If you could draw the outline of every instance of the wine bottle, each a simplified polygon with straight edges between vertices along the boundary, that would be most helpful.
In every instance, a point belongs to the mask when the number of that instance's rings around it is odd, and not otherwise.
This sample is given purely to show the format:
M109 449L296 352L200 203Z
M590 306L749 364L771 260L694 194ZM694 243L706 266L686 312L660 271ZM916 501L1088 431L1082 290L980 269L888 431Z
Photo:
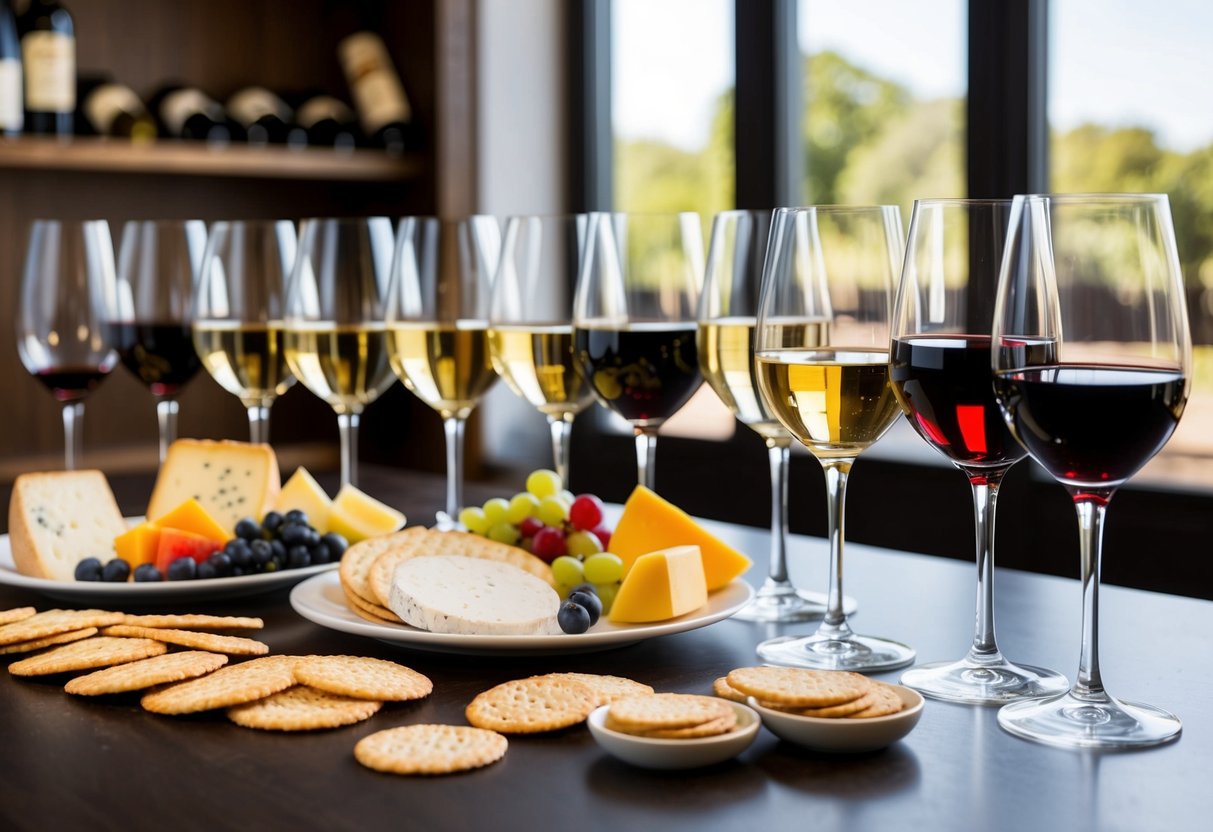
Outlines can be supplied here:
M296 112L296 121L306 131L308 143L313 146L328 147L343 151L353 150L359 143L358 131L355 115L345 103L331 96L321 94L309 97L300 105Z
M294 123L290 108L281 98L263 87L252 86L244 88L230 97L227 102L227 112L244 129L248 143L253 145L284 144L294 147L303 147L307 142L306 132Z
M73 19L69 11L57 0L32 0L19 22L24 70L24 128L27 133L71 135L76 101L76 48Z
M23 126L23 102L24 98L22 65L19 36L16 21L10 0L0 0L0 134L10 136L19 135Z
M127 86L114 83L105 83L95 87L84 96L81 108L88 124L98 135L129 139L136 142L153 141L157 135L157 125L135 92Z
M242 137L242 131L226 114L222 106L197 88L178 85L170 85L161 89L152 97L149 108L155 115L160 123L162 136L206 142L212 145L225 145Z
M361 31L344 38L338 45L339 59L351 91L364 133L373 145L397 154L401 153L413 143L414 131L411 121L411 108L402 83L382 39L373 32Z

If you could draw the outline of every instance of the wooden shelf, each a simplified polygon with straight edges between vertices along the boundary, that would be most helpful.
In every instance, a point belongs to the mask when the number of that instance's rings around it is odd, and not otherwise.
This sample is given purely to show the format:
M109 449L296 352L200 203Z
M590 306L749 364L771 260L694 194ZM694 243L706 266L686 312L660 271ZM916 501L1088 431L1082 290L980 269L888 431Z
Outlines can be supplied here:
M54 138L22 137L0 142L0 170L32 170L104 173L159 174L185 176L231 177L247 179L286 179L308 181L397 182L417 177L421 169L421 160L410 156L396 157L373 150L339 152L323 148L288 149L280 147L249 147L242 144L212 149L201 143L169 141L141 144L87 137L75 137L62 141Z

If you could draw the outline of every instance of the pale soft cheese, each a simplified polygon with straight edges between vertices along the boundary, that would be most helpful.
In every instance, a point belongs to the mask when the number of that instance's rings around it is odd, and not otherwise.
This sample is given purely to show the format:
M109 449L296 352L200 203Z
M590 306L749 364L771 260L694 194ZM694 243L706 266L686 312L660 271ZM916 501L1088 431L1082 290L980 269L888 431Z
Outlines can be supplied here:
M275 455L269 445L226 441L182 439L172 443L159 473L146 513L149 520L156 520L190 498L196 498L211 516L227 531L232 531L239 520L248 517L260 520L274 504L281 487L280 475Z
M15 481L9 507L9 531L14 562L19 572L36 577L67 581L74 580L75 567L83 558L96 557L104 562L114 557L114 538L126 531L125 523L104 475L98 470L23 474Z
M510 564L468 557L439 555L415 558L403 562L395 569L388 605L404 622L421 629L437 633L489 635L518 635L557 634L561 632L556 617L561 602L557 593L542 580Z

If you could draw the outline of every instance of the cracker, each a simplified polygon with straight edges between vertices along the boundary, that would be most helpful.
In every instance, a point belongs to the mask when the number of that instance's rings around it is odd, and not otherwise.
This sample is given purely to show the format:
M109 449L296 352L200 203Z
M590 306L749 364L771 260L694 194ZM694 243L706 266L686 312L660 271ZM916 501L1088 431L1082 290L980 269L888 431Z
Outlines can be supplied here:
M825 671L800 668L760 666L732 670L726 677L728 684L738 691L764 702L773 703L781 707L822 707L841 704L856 699L869 689L870 683L867 678L857 673L841 671Z
M344 586L343 589L348 605L353 612L359 616L375 623L386 623L399 625L403 623L399 617L389 609L364 599Z
M567 673L552 673L540 678L564 679L570 679L584 684L592 690L597 697L596 706L608 704L626 696L648 694L652 694L654 690L651 686L622 677L615 676L569 672Z
M207 676L178 683L166 688L146 694L140 701L144 709L159 714L184 714L238 705L260 699L286 689L295 684L293 669L297 656L267 656L220 668Z
M837 705L814 708L790 708L763 702L759 703L766 707L798 715L820 718L837 718L844 717L859 713L871 706L877 701L874 691L870 689L857 699Z
M485 766L502 759L508 749L508 740L499 733L474 727L446 725L420 724L383 730L366 736L355 745L354 754L359 764L385 773L434 775L465 771Z
M65 686L66 693L89 696L119 693L141 690L154 686L199 677L218 669L228 661L227 656L199 651L187 651L165 654L108 668L72 679Z
M295 678L301 684L336 695L362 699L386 701L404 701L422 698L432 693L433 685L429 678L400 664L380 659L338 655L334 656L308 656L300 659L294 669Z
M656 694L626 697L611 704L607 714L607 727L630 733L645 731L687 728L727 717L735 713L731 705L721 699L693 694L662 693Z
M396 532L367 539L354 544L347 549L341 558L339 572L340 581L347 594L351 593L369 604L380 605L369 584L370 571L376 559L385 552L398 545L402 545L417 536L427 533L426 529L420 525Z
M851 714L846 718L861 719L885 716L897 713L903 709L904 705L894 686L873 680L871 693L875 701L872 705L861 711Z
M99 630L95 627L89 627L79 630L75 630L25 642L0 647L0 654L31 652L46 647L76 641L96 635Z
M168 650L163 643L147 639L122 638L97 636L59 646L16 662L9 666L9 673L18 676L37 676L116 665L162 654Z
M540 676L506 682L476 696L465 710L466 719L474 726L506 733L535 733L561 729L582 723L596 707L597 695L588 685L569 679L554 679Z
M265 730L295 731L329 729L357 723L368 719L382 707L382 702L341 696L304 686L297 686L252 702L228 708L226 713L229 720L243 727Z
M68 610L54 609L39 613L16 622L0 626L0 646L29 641L65 632L92 627L101 627L118 623L123 619L124 613L98 610Z
M142 615L126 614L120 624L156 628L209 629L261 629L265 626L263 619L256 617L220 616L201 614L157 615Z
M32 607L22 607L4 610L0 610L0 625L17 622L31 617L36 614L36 609Z
M747 700L747 696L729 685L726 677L718 677L713 683L713 694L719 697L744 704Z
M684 728L650 730L640 733L641 736L660 739L692 739L716 736L730 732L735 729L737 724L736 713L731 711L728 717L723 717L695 726Z
M147 638L170 644L208 651L233 655L266 655L269 651L268 645L256 640L239 637L184 630L133 626L121 624L107 627L102 630L102 635L135 638Z

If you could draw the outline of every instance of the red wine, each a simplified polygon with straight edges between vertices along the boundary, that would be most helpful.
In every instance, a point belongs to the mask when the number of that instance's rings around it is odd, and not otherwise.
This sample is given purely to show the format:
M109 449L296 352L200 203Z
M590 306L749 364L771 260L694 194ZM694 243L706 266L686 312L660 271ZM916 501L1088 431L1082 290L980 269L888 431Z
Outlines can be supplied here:
M82 366L71 366L53 367L38 371L33 375L50 390L58 401L66 403L82 400L104 380L112 367L112 363L106 367Z
M174 396L198 371L202 364L195 350L190 325L179 322L114 322L109 324L111 338L124 366L149 388L156 397Z
M696 324L636 324L624 329L575 329L574 349L578 367L601 401L625 419L639 425L657 425L674 414L691 396L702 382L696 346Z
M1186 405L1185 378L1179 371L1096 365L1052 365L996 374L994 388L1010 420L1013 433L1039 463L1062 484L1090 490L1108 490L1127 480L1160 450L1172 434Z
M961 466L1006 467L1023 458L1026 452L1011 434L995 400L992 381L990 336L941 334L894 339L890 380L901 405L917 432L933 446ZM1055 362L1055 345L1050 340L1016 346L1021 355L1016 362L1021 366L1033 366Z

